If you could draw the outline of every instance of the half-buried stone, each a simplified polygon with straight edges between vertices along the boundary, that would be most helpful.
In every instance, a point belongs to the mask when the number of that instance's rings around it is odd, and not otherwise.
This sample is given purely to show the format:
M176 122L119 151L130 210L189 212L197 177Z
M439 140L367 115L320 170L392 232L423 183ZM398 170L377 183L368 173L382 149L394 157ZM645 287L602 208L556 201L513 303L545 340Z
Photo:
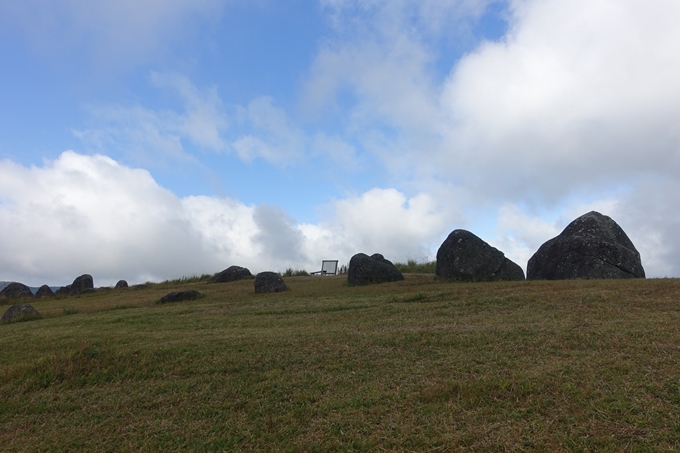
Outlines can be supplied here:
M35 295L36 298L49 297L53 296L54 295L54 291L47 285L42 285L37 291Z
M246 278L252 277L251 272L246 268L234 265L214 275L207 283L223 283L235 281L240 280Z
M161 304L184 301L187 300L193 300L198 299L201 295L198 291L194 290L187 290L185 291L171 292L162 297L159 301L160 305Z
M436 276L452 280L471 281L520 280L525 280L524 272L520 266L505 257L504 253L493 247L474 234L466 230L455 229L440 246L437 255Z
M37 319L41 317L40 313L36 310L29 304L17 304L11 306L3 315L1 320L4 322L11 322L22 321L26 320Z
M0 297L13 298L25 297L28 298L33 298L34 296L32 292L29 287L21 283L17 282L12 282L0 291Z
M129 285L128 284L126 280L120 280L116 283L115 288L128 288Z
M265 271L258 274L255 279L254 286L255 293L261 294L266 293L272 293L281 292L287 290L287 286L281 277L281 276L274 272Z
M404 280L403 274L397 269L391 261L385 259L383 255L377 253L370 256L363 253L357 253L350 259L348 273L348 284L351 286L356 286Z
M527 266L527 279L532 280L593 279L614 279L645 278L645 274L638 251L621 227L611 218L594 210L572 221L560 235L544 243L530 259Z

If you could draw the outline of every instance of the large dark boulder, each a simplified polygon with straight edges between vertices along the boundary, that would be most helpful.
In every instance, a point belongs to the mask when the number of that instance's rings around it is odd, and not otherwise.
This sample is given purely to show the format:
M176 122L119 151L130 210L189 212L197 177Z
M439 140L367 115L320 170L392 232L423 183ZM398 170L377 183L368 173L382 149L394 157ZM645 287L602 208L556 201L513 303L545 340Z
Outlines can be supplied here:
M37 291L35 295L36 298L49 297L54 295L54 293L52 289L47 285L42 285Z
M183 301L188 300L193 300L198 299L201 295L198 291L194 290L187 290L185 291L171 292L162 297L159 301L160 304Z
M357 253L350 259L348 273L348 285L355 286L397 281L404 280L403 274L394 266L392 262L386 259L380 254L376 254L369 256L363 253Z
M69 295L71 290L71 285L61 286L58 290L55 291L55 295Z
M269 271L257 274L254 284L255 293L270 293L281 292L287 290L287 286L281 277L281 276L274 272L267 272Z
M1 320L4 322L9 322L27 320L41 317L40 313L36 310L29 304L18 304L16 305L12 305L3 315Z
M29 287L21 283L17 282L12 282L0 291L0 297L12 298L16 298L23 297L33 298L34 296L32 292Z
M75 279L70 286L69 295L76 295L85 293L93 291L94 289L93 279L91 275L87 274L83 274Z
M597 212L592 211L572 221L561 234L543 244L529 260L527 268L527 276L528 280L599 279L646 278L641 262L640 255L626 234L614 220Z
M234 265L214 275L207 283L222 283L235 281L250 277L252 277L251 272L246 268Z
M115 288L128 288L129 285L128 284L126 280L120 280L116 283Z
M474 234L466 230L457 229L450 233L437 252L436 276L452 280L473 281L518 280L525 280L524 272L520 266L505 257L504 253L493 247Z

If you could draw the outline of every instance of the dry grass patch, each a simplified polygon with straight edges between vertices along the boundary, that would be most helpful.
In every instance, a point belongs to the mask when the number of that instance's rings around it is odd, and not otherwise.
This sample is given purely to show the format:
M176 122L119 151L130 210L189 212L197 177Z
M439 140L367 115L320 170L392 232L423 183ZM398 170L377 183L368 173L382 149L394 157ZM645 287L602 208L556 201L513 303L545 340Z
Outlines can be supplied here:
M429 276L406 274L406 281L363 287L348 287L343 277L286 277L289 292L255 296L251 280L223 284L169 283L140 290L109 290L74 298L36 301L34 306L48 316L38 321L0 326L0 445L4 451L523 451L670 451L680 449L680 280L459 283L440 282ZM206 296L199 300L166 305L153 304L165 293L194 288Z

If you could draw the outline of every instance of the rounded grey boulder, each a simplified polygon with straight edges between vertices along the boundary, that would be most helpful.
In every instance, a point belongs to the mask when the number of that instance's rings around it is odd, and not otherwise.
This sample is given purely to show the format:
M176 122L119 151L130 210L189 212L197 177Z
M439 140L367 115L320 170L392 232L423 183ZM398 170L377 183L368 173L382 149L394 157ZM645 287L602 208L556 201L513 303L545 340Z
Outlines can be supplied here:
M194 300L200 297L202 295L198 291L194 290L187 290L185 291L171 292L162 297L158 302L162 304L174 302L178 302L188 300Z
M94 290L93 279L91 275L87 274L83 274L75 279L70 286L70 295L76 295L86 293Z
M544 243L530 259L527 268L527 278L531 280L594 279L612 279L645 278L645 274L638 251L620 226L612 219L595 211L591 211L571 222L560 235Z
M36 310L29 304L19 304L15 305L12 305L3 315L1 320L8 322L26 320L41 317L40 313Z
M235 281L250 277L252 277L251 272L246 268L238 266L230 266L230 267L214 275L207 283L223 283Z
M281 292L287 290L287 286L281 277L281 276L274 272L265 271L257 274L254 284L255 293L270 293Z
M493 247L474 234L466 230L456 229L447 237L438 250L437 254L436 275L445 279L469 281L521 280L525 280L524 272L520 266L505 257L504 253Z
M33 298L34 296L32 292L29 287L21 283L17 282L12 282L0 291L0 297L12 298L16 298L23 297Z
M348 273L348 284L352 286L356 286L404 280L403 274L397 269L391 261L385 259L383 255L377 253L370 256L363 253L357 253L350 259Z
M120 280L116 283L115 288L128 288L129 285L128 284L126 280Z
M37 291L35 295L36 298L49 297L54 295L54 291L47 285L42 285Z

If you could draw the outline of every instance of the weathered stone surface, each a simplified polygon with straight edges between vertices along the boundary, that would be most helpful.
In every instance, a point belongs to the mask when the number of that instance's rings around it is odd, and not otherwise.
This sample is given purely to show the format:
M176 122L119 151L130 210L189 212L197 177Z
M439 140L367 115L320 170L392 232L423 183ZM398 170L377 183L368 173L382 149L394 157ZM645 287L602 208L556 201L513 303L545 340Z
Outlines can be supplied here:
M128 288L128 284L126 280L120 280L116 283L115 288Z
M358 253L351 258L349 263L348 278L348 283L352 286L365 285L404 280L403 274L394 266L392 262L386 259L380 254L376 254L369 256L363 253Z
M187 291L172 292L167 294L161 298L159 302L162 304L174 302L178 302L188 300L194 300L200 297L202 295L198 291L194 290L185 290Z
M30 304L16 304L18 305L13 305L4 313L2 317L2 321L7 321L7 322L23 320L34 318L38 318L41 316L39 312L33 308Z
M17 282L12 282L0 291L0 297L12 298L16 298L23 297L33 298L34 296L32 292L29 287L21 283Z
M42 285L37 291L35 295L36 298L49 297L54 295L54 291L47 285Z
M55 290L55 294L60 295L69 295L71 290L71 285L61 286L56 292Z
M91 275L87 274L83 274L75 279L70 286L69 295L75 295L82 294L88 292L95 290L94 289L93 279Z
M474 234L466 230L457 229L450 233L437 252L436 275L445 279L469 281L521 280L525 279L524 272L520 266L505 257L504 253L493 247Z
M252 277L251 272L246 268L238 266L230 266L230 267L214 275L207 283L222 283L235 281L250 277Z
M645 273L642 266L639 253L626 234L614 220L597 212L592 211L572 221L561 234L543 244L529 260L527 268L527 278L531 280L545 279L550 280L573 279L610 279L645 278Z
M254 284L255 293L268 293L281 292L287 290L287 286L281 277L281 276L274 272L267 272L269 271L257 274Z

